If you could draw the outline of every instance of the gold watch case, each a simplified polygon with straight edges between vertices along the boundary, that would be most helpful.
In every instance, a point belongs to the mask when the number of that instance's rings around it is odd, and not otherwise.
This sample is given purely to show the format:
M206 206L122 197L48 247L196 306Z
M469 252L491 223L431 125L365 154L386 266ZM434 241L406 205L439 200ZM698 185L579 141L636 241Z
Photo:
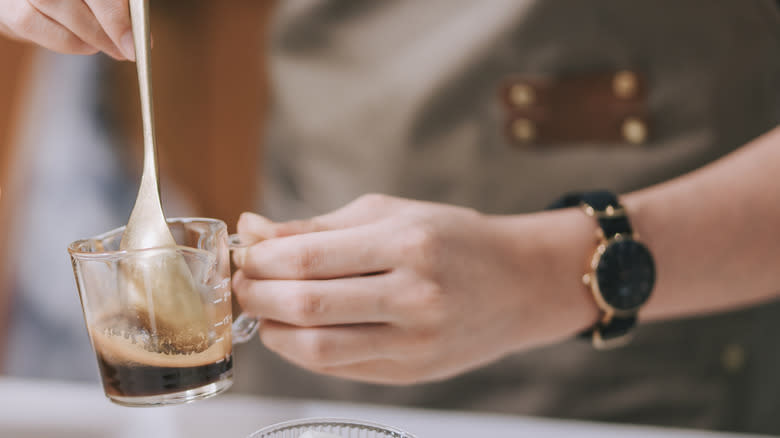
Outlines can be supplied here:
M644 303L629 309L618 309L608 303L604 298L599 286L596 272L602 257L610 245L615 242L623 241L628 239L638 241L638 236L636 233L632 235L618 234L608 239L604 237L602 230L599 228L597 233L599 238L599 243L591 259L588 267L589 271L583 275L582 280L583 284L589 288L596 303L602 314L596 325L609 323L613 317L629 317L635 315ZM632 333L626 333L625 335L610 339L603 339L597 326L593 329L592 341L594 348L601 350L605 350L619 347L628 344L632 338Z

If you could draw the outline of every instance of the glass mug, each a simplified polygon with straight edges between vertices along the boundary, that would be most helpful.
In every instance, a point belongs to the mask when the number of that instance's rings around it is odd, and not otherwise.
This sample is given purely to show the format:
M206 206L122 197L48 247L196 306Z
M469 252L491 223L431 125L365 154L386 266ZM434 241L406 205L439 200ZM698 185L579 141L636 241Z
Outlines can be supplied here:
M97 359L106 396L115 403L128 406L152 406L185 403L219 394L231 386L233 373L232 344L248 341L257 332L258 320L243 313L232 323L230 249L245 247L237 236L229 236L224 222L215 219L193 218L177 218L167 220L177 247L136 250L120 250L119 245L124 231L122 227L95 237L74 242L68 248L71 258L86 325ZM179 273L183 281L164 281L159 274L164 269ZM145 268L156 265L158 269Z

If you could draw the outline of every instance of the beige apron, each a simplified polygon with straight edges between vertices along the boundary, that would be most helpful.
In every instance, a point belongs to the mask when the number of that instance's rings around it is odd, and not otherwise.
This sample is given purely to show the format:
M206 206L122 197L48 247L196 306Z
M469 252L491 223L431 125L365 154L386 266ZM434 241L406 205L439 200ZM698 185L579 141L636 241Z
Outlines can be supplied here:
M665 0L621 1L446 0L366 2L314 0L281 2L271 45L271 79L274 90L268 147L264 213L275 219L306 217L336 209L368 191L474 207L488 213L515 214L542 209L564 191L603 188L622 193L653 184L702 166L775 126L780 119L780 13L772 0ZM257 343L239 349L237 389L272 395L313 397L443 408L483 410L535 415L746 430L780 433L780 344L780 305L724 315L642 326L630 347L599 353L577 340L513 356L484 368L444 382L401 388L358 384L311 374L280 360ZM500 95L508 77L553 78L624 69L640 72L646 80L647 142L635 146L626 141L572 140L558 144L516 146L507 135L507 110ZM581 114L596 120L601 113Z

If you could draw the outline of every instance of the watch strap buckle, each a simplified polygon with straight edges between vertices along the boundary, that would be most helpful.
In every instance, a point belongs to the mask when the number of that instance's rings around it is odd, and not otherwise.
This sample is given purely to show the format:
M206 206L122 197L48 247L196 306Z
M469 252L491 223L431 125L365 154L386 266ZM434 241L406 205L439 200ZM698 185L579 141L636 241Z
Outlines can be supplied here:
M630 342L632 338L632 329L635 325L637 320L636 314L624 317L620 317L614 316L606 321L600 321L591 329L582 333L582 337L590 338L595 349L602 350L612 349L624 346Z
M633 337L633 333L628 332L621 335L609 338L604 338L601 333L600 329L595 329L592 331L591 338L593 347L598 350L608 350L622 347L630 343Z

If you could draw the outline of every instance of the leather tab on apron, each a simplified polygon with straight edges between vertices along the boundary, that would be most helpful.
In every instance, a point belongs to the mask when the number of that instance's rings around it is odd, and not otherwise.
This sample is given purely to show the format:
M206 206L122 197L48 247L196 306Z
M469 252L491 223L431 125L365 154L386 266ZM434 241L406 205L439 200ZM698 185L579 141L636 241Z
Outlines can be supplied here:
M618 145L645 143L649 136L647 101L648 92L646 79L639 73L631 70L621 70L613 72L592 73L553 78L515 76L508 78L501 88L501 98L507 111L506 131L511 142L517 145L545 145L568 146L575 144L600 143Z

